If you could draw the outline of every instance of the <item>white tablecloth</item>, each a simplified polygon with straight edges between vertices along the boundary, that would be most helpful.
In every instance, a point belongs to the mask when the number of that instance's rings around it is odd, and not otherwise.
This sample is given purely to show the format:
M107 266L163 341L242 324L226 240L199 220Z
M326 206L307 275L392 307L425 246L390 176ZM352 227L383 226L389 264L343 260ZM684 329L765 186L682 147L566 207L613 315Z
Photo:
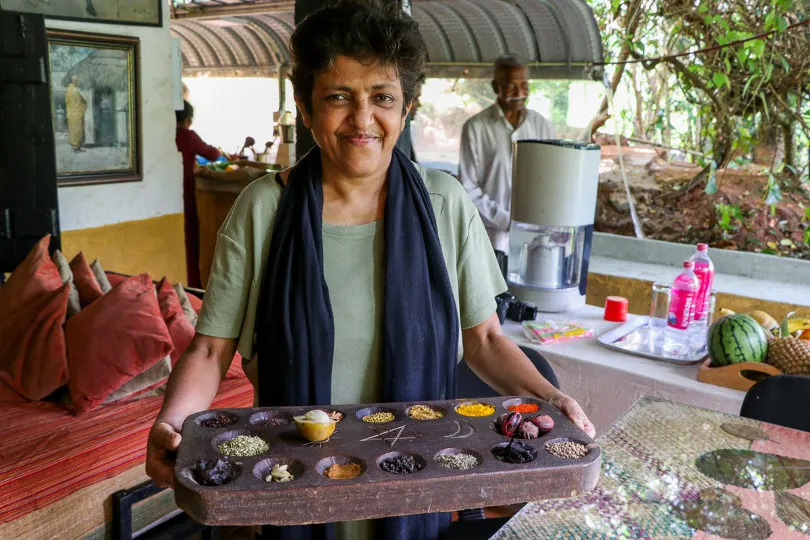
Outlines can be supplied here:
M602 320L603 309L591 305L568 313L548 315L549 318L581 321L596 331L594 337L559 344L541 345L526 338L520 324L508 320L504 325L504 332L519 345L532 347L542 354L551 364L559 380L561 389L580 403L596 428L597 436L603 434L640 396L649 395L677 402L731 414L739 414L745 392L697 382L698 365L679 365L652 360L608 349L598 343L596 338L620 325Z

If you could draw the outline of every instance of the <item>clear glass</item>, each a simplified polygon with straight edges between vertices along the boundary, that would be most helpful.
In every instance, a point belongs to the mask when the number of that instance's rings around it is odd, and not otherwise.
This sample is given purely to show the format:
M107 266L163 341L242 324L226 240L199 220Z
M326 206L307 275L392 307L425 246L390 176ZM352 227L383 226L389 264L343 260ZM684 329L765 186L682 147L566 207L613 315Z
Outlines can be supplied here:
M510 232L509 281L516 285L541 289L563 289L578 286L580 281L582 256L584 251L585 229L580 227L552 227L512 221Z
M711 291L709 295L709 299L707 305L706 318L706 323L707 327L710 327L714 321L715 317L716 303L716 291Z
M652 286L652 290L650 316L650 326L657 327L666 327L669 310L671 287L669 283L663 282L655 282Z

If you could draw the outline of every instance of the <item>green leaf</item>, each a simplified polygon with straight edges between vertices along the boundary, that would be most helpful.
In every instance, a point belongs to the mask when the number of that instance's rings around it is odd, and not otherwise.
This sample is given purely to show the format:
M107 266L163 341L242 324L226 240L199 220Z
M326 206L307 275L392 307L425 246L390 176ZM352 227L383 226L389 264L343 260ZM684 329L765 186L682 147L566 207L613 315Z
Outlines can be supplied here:
M716 87L719 88L723 86L723 85L727 85L731 89L730 81L728 77L725 73L719 72L715 72L712 76L712 80Z
M718 188L716 180L716 175L717 165L716 161L712 160L711 165L709 172L706 186L704 190L708 195L716 195Z
M810 229L808 229L804 231L803 238L803 245L806 246L810 245Z
M810 207L806 208L805 209L804 213L805 219L810 220Z
M773 30L776 26L776 19L777 15L775 11L771 11L766 15L764 27L765 31L769 31Z
M780 185L776 181L772 181L774 182L769 183L768 189L765 200L765 204L770 205L774 205L778 203L782 198L782 194Z

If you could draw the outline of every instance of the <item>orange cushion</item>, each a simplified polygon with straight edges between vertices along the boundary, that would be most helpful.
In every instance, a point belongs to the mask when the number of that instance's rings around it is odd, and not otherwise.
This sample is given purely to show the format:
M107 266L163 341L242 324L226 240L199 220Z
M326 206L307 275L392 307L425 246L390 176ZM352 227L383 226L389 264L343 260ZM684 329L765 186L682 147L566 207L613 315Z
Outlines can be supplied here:
M174 349L171 355L171 362L173 368L179 358L185 351L194 336L195 332L194 327L183 312L178 296L165 276L157 286L158 301L161 314L171 336Z
M70 263L70 268L72 272L74 284L79 294L80 302L82 308L87 306L99 298L104 294L98 281L89 265L86 261L82 252L79 252Z
M69 285L63 285L58 269L49 256L50 234L39 241L26 258L14 271L4 286L0 287L0 360L0 379L22 396L32 400L42 399L67 382L68 374L63 325L66 317Z
M171 336L161 315L153 284L146 273L125 280L108 293L71 318L64 327L66 331L70 379L68 385L75 414L81 414L97 406L111 393L135 376L143 372L171 352L172 348Z

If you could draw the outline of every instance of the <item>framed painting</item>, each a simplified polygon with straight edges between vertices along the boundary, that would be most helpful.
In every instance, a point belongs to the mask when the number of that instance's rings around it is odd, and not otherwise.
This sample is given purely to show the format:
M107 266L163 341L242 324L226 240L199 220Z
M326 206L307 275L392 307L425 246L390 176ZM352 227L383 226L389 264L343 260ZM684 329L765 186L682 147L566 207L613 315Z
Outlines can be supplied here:
M67 185L137 181L142 180L140 102L139 95L139 42L137 38L47 30L51 95L51 100L58 185Z
M0 9L11 11L42 14L46 17L87 22L92 22L135 25L162 26L162 6L165 0L0 0Z

